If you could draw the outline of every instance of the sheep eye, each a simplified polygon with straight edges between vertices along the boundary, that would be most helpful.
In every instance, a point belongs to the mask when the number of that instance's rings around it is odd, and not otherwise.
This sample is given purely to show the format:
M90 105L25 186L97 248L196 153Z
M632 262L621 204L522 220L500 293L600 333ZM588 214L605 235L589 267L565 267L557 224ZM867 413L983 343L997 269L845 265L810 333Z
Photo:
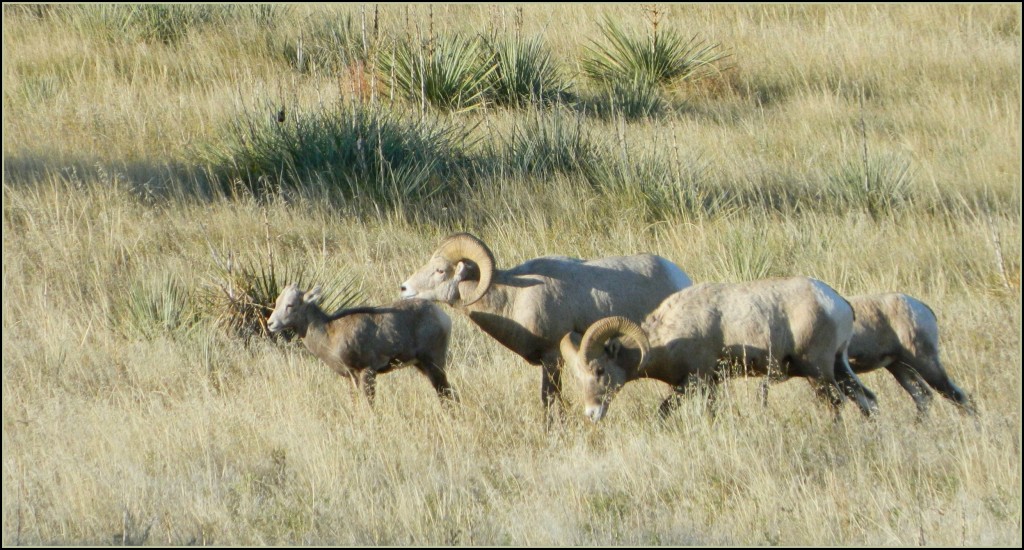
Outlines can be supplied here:
M595 371L596 376L598 376L599 377L604 375L605 373L605 369L602 367L598 367Z
M436 272L438 274L443 274L444 272L444 270L442 269L437 269Z

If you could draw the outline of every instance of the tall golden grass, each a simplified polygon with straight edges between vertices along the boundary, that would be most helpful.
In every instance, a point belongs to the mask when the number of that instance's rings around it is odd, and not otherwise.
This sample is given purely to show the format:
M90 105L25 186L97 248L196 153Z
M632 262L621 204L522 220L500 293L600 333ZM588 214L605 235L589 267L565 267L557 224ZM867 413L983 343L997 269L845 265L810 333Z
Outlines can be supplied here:
M672 91L673 109L662 117L632 122L586 119L588 130L639 155L661 152L707 184L749 194L831 180L868 155L910 165L915 204L874 217L862 209L798 208L780 211L736 203L713 211L650 216L644 205L597 193L573 174L501 179L467 189L456 213L437 205L373 209L299 194L259 198L200 194L195 147L220 140L225 125L262 104L306 106L354 94L358 73L298 70L280 51L310 37L317 21L372 21L374 6L305 6L200 26L175 43L102 35L89 13L5 6L3 17L3 544L773 545L1021 545L1021 9L1019 5L671 6L664 22L728 47L730 67L720 75ZM352 274L368 303L387 302L447 233L470 230L490 244L501 268L547 253L591 257L647 251L666 256L700 282L804 274L827 281L845 294L900 290L928 302L938 314L948 373L980 404L978 418L965 417L939 397L926 421L916 422L914 403L885 371L862 377L879 396L882 415L868 422L848 406L837 424L804 383L774 385L768 408L759 406L755 380L731 380L714 418L693 398L665 422L655 412L667 389L650 380L627 385L600 426L583 422L574 382L567 376L564 422L547 431L539 398L539 373L455 313L449 372L462 406L448 411L412 369L381 375L374 409L297 343L235 339L214 328L194 297L217 279L213 253L285 259ZM637 6L446 6L380 7L381 30L415 36L448 29L541 35L569 73L606 12L640 31L648 22ZM143 336L124 332L119 315L134 288L159 288L174 280L199 319L195 327ZM478 126L484 141L518 124L526 111L483 109L452 120Z

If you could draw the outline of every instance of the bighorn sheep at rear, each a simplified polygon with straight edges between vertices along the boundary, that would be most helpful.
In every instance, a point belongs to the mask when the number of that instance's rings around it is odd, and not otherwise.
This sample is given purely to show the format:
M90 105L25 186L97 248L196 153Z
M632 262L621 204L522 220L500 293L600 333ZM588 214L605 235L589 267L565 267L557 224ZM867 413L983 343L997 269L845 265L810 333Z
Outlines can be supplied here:
M927 386L932 387L968 414L976 414L974 403L949 377L939 359L939 339L937 319L932 309L924 303L908 295L895 293L856 296L849 299L855 313L855 321L849 351L850 363L855 373L864 373L885 367L912 397L920 413L925 415L934 396Z
M875 395L862 386L847 364L847 348L852 331L853 312L849 304L829 286L812 278L796 277L734 284L704 283L670 295L640 326L622 317L605 318L589 327L584 334L568 333L560 346L565 360L573 365L582 385L587 417L596 422L604 417L613 396L627 382L644 377L663 381L671 385L676 392L662 403L661 414L667 415L694 381L707 382L709 391L736 366L749 373L764 374L777 371L787 376L809 377L820 396L829 398L837 414L845 393L856 399L865 415L876 410Z
M434 304L422 300L400 301L386 306L345 309L328 316L319 306L322 296L319 286L306 294L293 283L281 291L268 322L268 327L272 334L291 327L303 340L306 347L337 373L351 379L364 392L372 405L375 394L375 378L378 373L383 373L403 364L412 364L427 377L440 396L455 399L455 394L448 382L445 372L446 356L451 327L451 319Z
M667 296L691 284L691 280L678 266L663 258L648 254L614 257L587 261L559 256L537 257L509 270L496 269L493 253L482 241L472 235L461 233L448 237L424 266L401 285L402 298L419 298L449 304L464 314L485 332L531 364L543 366L541 399L548 411L560 395L559 342L566 332L582 331L600 318L617 315L639 322Z

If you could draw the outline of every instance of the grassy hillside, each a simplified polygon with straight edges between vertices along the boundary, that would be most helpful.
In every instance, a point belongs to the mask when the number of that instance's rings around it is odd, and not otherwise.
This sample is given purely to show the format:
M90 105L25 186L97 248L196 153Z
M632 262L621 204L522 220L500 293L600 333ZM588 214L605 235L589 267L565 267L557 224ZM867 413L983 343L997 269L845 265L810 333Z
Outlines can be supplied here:
M3 544L49 544L984 545L1021 546L1021 6L552 6L38 7L5 5L3 15ZM539 395L540 370L525 363L455 312L448 375L463 399L456 411L443 408L425 379L409 368L380 376L375 409L296 342L228 331L220 322L235 314L222 289L247 282L317 281L371 305L397 299L399 286L452 231L472 231L490 245L501 268L547 253L590 258L648 251L676 261L696 281L731 281L800 274L818 277L846 294L899 290L929 303L939 316L945 368L980 405L978 418L965 417L939 397L920 423L911 400L886 371L862 377L879 396L881 417L867 422L849 405L838 424L802 381L774 385L767 409L757 402L757 380L731 380L714 418L693 398L663 422L655 412L668 388L649 380L627 385L600 426L585 422L572 376L566 378L563 424L545 431ZM406 46L417 61L458 41L484 37L482 52L505 39L537 40L554 73L532 100L506 103L491 89L453 109L405 93L387 66ZM694 36L724 55L701 74L669 85L620 91L585 74L586 58L607 45L605 17L618 21L627 37Z

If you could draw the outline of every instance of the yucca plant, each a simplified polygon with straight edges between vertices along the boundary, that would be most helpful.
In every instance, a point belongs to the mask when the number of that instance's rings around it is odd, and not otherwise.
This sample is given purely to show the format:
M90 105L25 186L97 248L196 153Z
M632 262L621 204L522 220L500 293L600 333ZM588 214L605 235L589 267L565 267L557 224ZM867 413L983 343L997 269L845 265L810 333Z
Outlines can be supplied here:
M594 80L602 83L627 82L646 82L660 86L669 85L697 76L727 55L718 46L694 36L688 40L671 29L659 29L656 25L648 37L633 37L607 16L599 28L607 43L600 44L593 40L581 62L584 73Z
M874 218L890 213L908 205L912 199L910 189L912 185L913 175L910 161L897 155L884 155L865 159L849 160L843 163L834 174L829 176L831 187L830 194L841 203L854 207L861 207Z
M161 335L170 335L180 332L187 332L196 326L199 320L191 292L176 277L168 275L155 280L133 281L126 290L121 301L116 302L111 313L113 324L120 329L122 333L131 338L151 339Z
M491 55L487 54L478 38L455 34L440 37L425 44L413 44L407 41L399 41L391 48L382 49L378 56L378 65L383 81L390 84L396 92L417 104L428 104L446 111L464 111L473 109L480 105L489 89L489 79L495 68Z
M212 280L207 284L201 297L203 308L216 325L224 329L230 335L243 338L247 341L253 337L270 336L267 323L277 298L285 286L293 283L308 291L319 284L323 290L322 308L329 313L361 302L361 296L353 277L343 270L327 270L324 265L314 266L307 260L296 258L286 261L283 265L274 263L271 258L257 258L239 261L229 256L224 262L215 256L216 271Z
M515 38L492 38L487 42L495 67L491 75L490 86L491 96L496 104L520 107L531 104L549 104L558 102L567 98L569 94L569 86L562 77L554 60L540 37L525 40L515 36Z

